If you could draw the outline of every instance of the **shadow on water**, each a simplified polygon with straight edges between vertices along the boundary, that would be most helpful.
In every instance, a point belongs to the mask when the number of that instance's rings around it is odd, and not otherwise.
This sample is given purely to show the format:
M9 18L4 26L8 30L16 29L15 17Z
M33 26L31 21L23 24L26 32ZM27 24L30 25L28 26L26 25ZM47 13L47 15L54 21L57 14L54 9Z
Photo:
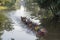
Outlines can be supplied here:
M47 19L42 19L41 24L42 22L43 27L44 25L48 31L48 33L46 37L44 38L47 40L60 40L60 30L59 32L60 28L60 22L57 21L53 19L54 20L50 21Z

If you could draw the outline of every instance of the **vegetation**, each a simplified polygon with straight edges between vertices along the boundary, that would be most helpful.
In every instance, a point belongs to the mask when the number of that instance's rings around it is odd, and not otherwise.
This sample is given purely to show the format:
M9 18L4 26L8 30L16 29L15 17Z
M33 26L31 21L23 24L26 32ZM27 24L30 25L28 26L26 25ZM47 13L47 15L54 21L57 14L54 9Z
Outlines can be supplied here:
M59 7L60 3L60 0L35 0L38 4L40 8L42 8L46 10L48 10L48 13L50 10L50 14L51 12L54 17L55 19L56 17L55 21L60 15L60 7L59 9L60 5ZM45 12L45 14L46 14L46 13ZM49 14L49 16L50 16L50 15Z
M29 11L32 11L32 15L36 16L37 12L38 14L39 8L39 7L37 3L35 2L33 1L35 0L27 0L29 1L26 0L26 6Z
M9 9L13 7L15 5L16 1L17 0L0 0L0 10L5 9Z
M1 11L0 16L0 40L2 40L1 36L4 34L4 30L9 31L13 30L13 28L10 21L8 19ZM5 13L5 12L4 11L4 13Z
M5 6L0 6L0 10L9 9Z

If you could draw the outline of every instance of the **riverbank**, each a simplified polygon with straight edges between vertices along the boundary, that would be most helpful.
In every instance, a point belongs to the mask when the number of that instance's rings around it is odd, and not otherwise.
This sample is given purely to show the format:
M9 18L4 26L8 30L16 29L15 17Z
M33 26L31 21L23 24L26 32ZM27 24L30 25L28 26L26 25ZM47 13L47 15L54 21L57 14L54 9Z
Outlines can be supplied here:
M5 6L0 6L0 10L4 10L9 8Z

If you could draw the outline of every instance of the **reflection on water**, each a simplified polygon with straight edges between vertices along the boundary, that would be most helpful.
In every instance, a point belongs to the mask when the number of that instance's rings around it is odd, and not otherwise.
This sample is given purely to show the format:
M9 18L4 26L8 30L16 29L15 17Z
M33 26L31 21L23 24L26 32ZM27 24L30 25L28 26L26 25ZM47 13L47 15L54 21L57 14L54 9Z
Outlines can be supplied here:
M13 29L13 28L10 21L5 18L5 16L3 17L4 16L0 16L0 40L2 40L1 37L4 33L4 31L12 31Z

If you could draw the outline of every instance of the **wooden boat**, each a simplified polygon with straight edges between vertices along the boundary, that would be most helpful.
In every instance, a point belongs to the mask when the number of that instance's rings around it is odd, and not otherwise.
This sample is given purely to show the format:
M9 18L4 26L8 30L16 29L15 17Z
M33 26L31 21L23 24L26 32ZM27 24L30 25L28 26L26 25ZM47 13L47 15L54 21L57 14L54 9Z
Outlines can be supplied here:
M44 28L40 28L40 25L37 24L32 22L33 21L29 21L31 20L25 17L21 17L21 21L25 24L26 24L28 28L35 32L38 36L44 36L46 33L46 29Z

